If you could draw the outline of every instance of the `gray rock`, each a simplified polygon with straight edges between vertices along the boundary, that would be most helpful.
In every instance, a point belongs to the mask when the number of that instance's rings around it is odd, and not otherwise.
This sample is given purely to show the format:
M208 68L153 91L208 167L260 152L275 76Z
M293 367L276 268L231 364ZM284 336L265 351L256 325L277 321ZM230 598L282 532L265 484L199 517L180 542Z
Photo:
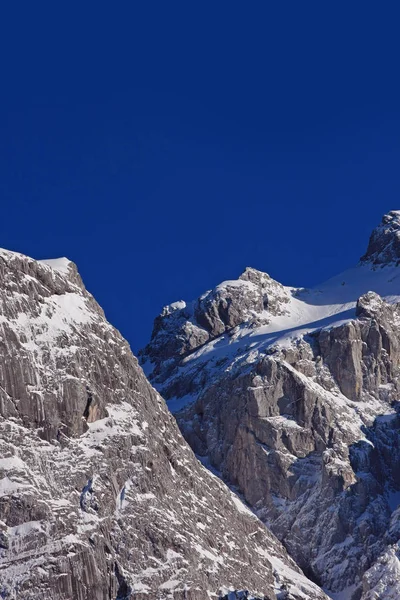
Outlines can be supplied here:
M177 415L178 422L185 437L198 454L206 456L227 482L238 488L260 517L285 544L289 552L307 573L333 591L359 582L365 570L382 550L391 515L386 492L388 486L399 490L397 440L400 424L394 417L390 424L380 424L379 415L393 410L391 406L398 396L398 331L395 325L400 319L400 310L381 301L382 308L379 323L363 311L358 320L327 331L322 331L288 351L281 350L260 360L247 374L220 379ZM359 402L365 403L368 397L371 405L361 411L356 407ZM360 307L368 301L364 297L359 303Z
M161 396L150 386L124 338L104 319L104 313L84 287L73 264L63 261L40 263L18 254L0 251L0 597L12 600L68 600L153 599L198 600L246 589L267 600L276 599L277 578L282 579L292 600L327 598L319 588L307 580L279 542L222 482L200 465L180 433Z
M400 273L396 267L400 260L400 211L391 211L372 234L368 249L359 266L315 290L293 290L273 283L273 299L263 305L272 309L265 319L250 316L249 295L241 292L225 307L226 291L221 298L214 290L202 297L203 325L211 336L220 335L218 343L207 341L201 350L173 357L174 368L164 376L149 376L172 406L177 406L176 417L182 432L196 453L230 485L236 487L263 522L269 526L308 576L333 593L342 592L355 600L400 598L398 544L400 540L399 411L400 374L400 286L396 286ZM268 285L269 277L248 269L242 277L260 289ZM143 355L157 365L157 352L150 343ZM168 334L168 344L172 343L174 332L172 327ZM260 305L254 300L255 313L260 316ZM375 292L383 289L388 302Z
M163 382L175 372L184 358L208 342L224 334L233 332L237 326L245 323L253 327L270 322L270 316L282 315L287 313L285 306L290 300L291 295L289 290L266 274L248 267L238 280L226 281L188 305L183 300L165 307L155 321L150 343L138 354L147 374L151 372L154 383Z
M381 224L372 232L367 251L361 258L361 262L370 262L375 265L383 265L392 263L399 264L400 258L400 211L392 211L383 216Z

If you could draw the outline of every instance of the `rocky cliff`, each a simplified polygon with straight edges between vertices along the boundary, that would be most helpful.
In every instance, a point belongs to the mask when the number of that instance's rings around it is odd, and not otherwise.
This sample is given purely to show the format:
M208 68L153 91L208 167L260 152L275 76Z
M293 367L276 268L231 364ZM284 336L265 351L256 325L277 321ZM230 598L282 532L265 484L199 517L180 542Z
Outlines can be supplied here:
M12 600L118 600L243 598L309 600L326 598L325 594L305 577L280 543L222 482L199 463L181 435L161 396L151 387L124 339L106 320L100 307L85 289L74 265L65 259L39 262L15 253L0 250L0 598Z
M399 415L400 333L400 211L392 211L372 233L367 251L357 266L312 289L297 289L283 286L262 272L248 268L238 280L225 282L188 305L181 302L166 308L156 320L151 341L140 356L150 379L168 401L183 433L196 453L242 494L259 518L267 524L310 578L323 587L334 600L371 600L400 598L400 475Z

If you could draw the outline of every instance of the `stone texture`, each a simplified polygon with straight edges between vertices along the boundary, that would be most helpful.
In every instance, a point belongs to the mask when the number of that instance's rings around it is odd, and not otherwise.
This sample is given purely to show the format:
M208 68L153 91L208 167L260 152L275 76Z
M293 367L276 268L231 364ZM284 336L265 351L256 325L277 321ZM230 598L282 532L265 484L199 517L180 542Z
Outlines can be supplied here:
M197 460L180 433L162 398L149 384L125 340L105 319L102 310L83 286L74 264L40 263L18 254L0 251L0 597L11 600L137 600L150 599L202 600L246 589L265 600L283 597L295 600L326 598L322 591L305 578L279 542L221 481L206 470Z
M226 333L233 334L236 327L245 322L254 327L263 324L267 324L273 316L286 314L286 306L290 298L290 291L266 274L248 267L238 280L226 281L206 293L190 304L180 301L165 307L155 321L150 343L139 354L142 364L151 364L153 382L163 382L175 372L181 360L206 343Z
M177 414L178 422L185 437L197 453L208 457L212 466L221 472L223 478L238 488L260 517L285 544L290 554L312 578L334 592L361 581L364 572L383 549L392 513L388 489L400 490L398 440L400 422L394 411L399 393L399 336L400 308L379 301L379 310L369 308L368 297L359 301L359 319L328 331L322 331L289 350L278 350L262 359L247 373L232 378L227 376L201 394L198 400ZM389 420L380 421L380 414L392 414ZM373 295L374 306L378 299Z
M327 314L337 302L337 320L313 317L324 302L323 291L293 291L287 303L278 296L274 314L293 312L286 330L283 320L272 320L272 329L263 328L264 323L255 319L253 334L247 317L239 324L241 309L236 309L235 327L218 342L208 341L201 351L174 358L174 369L165 377L150 377L173 406L177 406L176 417L182 432L194 450L231 485L237 488L262 521L269 526L308 576L334 594L341 592L351 600L393 599L400 597L398 546L400 542L400 453L399 449L400 419L398 415L400 390L400 287L396 283L399 276L396 266L400 259L400 211L391 211L372 234L368 249L359 267L337 278L339 300L335 300L333 284L325 286ZM379 285L389 290L387 302L374 291L353 299L354 290L360 289L360 280L377 272ZM294 325L299 309L299 299L303 302L301 310L311 315L310 325ZM157 356L151 354L151 342L143 356L157 366ZM282 334L277 343L272 332L280 328ZM237 299L244 302L243 313L248 316L247 301ZM246 279L253 281L251 270Z
M376 265L383 265L391 263L399 264L400 260L400 211L391 211L383 217L381 224L372 232L367 250L361 259L362 262L370 262Z

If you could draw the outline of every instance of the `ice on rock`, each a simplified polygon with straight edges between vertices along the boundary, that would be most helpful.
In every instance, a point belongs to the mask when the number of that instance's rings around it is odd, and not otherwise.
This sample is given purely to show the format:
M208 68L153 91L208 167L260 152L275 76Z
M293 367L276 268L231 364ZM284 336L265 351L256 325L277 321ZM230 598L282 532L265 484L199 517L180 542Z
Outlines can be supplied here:
M150 380L166 399L184 435L201 460L233 486L264 523L268 524L298 564L336 600L400 598L397 546L400 542L399 477L400 385L400 211L390 211L372 233L367 250L359 264L311 289L286 287L259 271L249 268L235 281L224 282L190 304L192 310L183 309L176 321L158 316L151 341L139 355L147 363ZM287 588L278 586L281 574L275 576L277 598L286 598ZM191 339L195 326L205 333Z

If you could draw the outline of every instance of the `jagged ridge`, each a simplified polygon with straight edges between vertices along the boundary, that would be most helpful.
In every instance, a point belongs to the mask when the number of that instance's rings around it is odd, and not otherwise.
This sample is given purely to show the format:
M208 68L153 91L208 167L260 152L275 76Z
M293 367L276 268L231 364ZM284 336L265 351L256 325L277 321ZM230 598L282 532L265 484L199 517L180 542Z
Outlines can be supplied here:
M283 314L268 314L265 322L259 321L252 305L243 306L243 293L233 297L225 284L215 289L224 290L225 303L244 318L194 350L171 354L165 369L162 357L163 343L172 346L175 333L172 321L165 329L160 353L156 347L157 331L141 356L151 379L168 400L183 433L194 449L231 484L237 486L249 503L285 544L291 554L313 579L326 587L333 598L363 600L400 597L396 574L400 570L397 555L400 482L396 471L399 463L398 442L400 423L397 414L399 387L400 268L400 211L393 211L383 217L382 223L372 234L368 248L359 265L310 290L298 290L274 284L274 290L284 290L287 301L276 300ZM211 295L214 308L207 311L217 320L220 300L215 291ZM244 285L240 279L232 287ZM157 326L163 330L162 317Z

